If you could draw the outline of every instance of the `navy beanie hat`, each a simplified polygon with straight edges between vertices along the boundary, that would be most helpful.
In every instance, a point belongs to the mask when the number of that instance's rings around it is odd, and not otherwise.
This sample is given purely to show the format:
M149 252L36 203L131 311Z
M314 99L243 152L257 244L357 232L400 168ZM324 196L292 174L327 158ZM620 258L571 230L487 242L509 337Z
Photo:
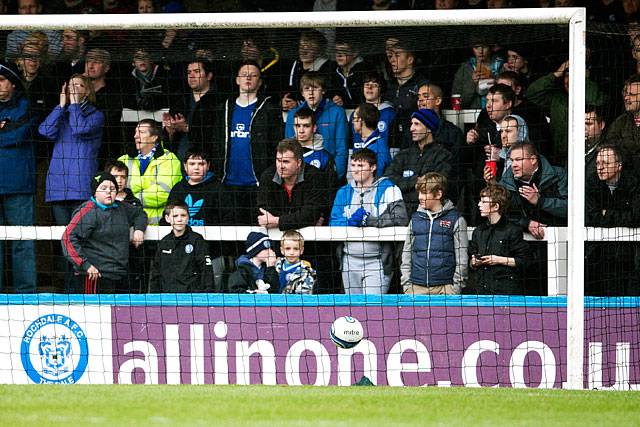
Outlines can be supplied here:
M418 120L426 126L431 132L435 132L438 130L440 123L440 119L438 115L434 110L428 109L419 109L411 115L412 120L414 118Z
M269 249L273 246L267 234L260 232L251 232L248 236L245 243L246 253L249 258L253 258L264 249Z

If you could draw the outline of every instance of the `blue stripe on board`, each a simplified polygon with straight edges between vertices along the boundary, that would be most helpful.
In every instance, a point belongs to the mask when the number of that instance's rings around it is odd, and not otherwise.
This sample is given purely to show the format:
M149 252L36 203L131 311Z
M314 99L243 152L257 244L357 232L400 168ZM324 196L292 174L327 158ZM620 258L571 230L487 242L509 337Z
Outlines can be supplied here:
M504 306L529 307L557 307L566 308L566 296L551 297L547 296L506 296L472 295L450 296L437 295L431 296L387 295L287 295L207 294L115 294L93 295L77 294L73 295L42 293L40 294L0 294L0 305L54 305L77 304L95 305L99 304L127 306L299 306L453 306L479 307ZM629 308L640 307L640 297L586 297L585 306L589 308Z

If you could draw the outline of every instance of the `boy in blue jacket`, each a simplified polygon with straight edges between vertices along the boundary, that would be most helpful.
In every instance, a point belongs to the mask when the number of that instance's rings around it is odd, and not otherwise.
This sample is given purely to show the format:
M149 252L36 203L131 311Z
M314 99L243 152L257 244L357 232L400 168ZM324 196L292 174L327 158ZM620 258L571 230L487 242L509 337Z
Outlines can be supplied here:
M376 154L366 147L352 155L351 168L353 179L339 190L336 196L331 214L329 225L334 226L377 227L406 226L408 221L406 210L400 189L390 180L384 177L376 178ZM366 242L345 242L342 248L342 277L346 294L383 294L388 291L393 269L393 246L391 242L364 241Z
M314 111L316 119L317 133L322 135L324 147L335 161L338 179L342 180L345 176L347 168L348 154L347 142L349 133L346 115L344 109L330 100L325 99L326 85L324 77L316 72L308 72L301 77L300 84L300 90L306 101L287 115L285 138L295 138L294 118L295 114L299 109L307 107Z

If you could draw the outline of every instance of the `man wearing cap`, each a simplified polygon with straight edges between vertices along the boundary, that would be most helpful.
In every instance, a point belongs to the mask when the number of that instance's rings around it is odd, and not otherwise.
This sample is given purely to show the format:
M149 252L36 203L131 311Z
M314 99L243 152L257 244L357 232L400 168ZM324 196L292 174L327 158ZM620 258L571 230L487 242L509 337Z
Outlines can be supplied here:
M276 255L272 248L273 243L266 234L259 232L250 232L245 243L245 253L238 258L236 262L237 270L229 277L228 288L229 293L256 293L260 294L273 293L278 293L279 289L279 279L278 274L275 269Z
M0 211L1 225L22 226L34 225L35 162L33 145L31 141L31 133L33 122L29 114L29 103L21 94L22 87L17 68L12 64L0 64ZM16 293L31 293L36 291L35 245L33 240L11 242L13 287ZM6 269L4 265L4 245L0 245L0 292L4 292L4 273Z
M129 253L130 227L134 228L132 242L136 248L144 242L144 233L147 223L147 216L142 210L128 203L121 203L116 201L118 186L114 176L103 171L92 179L92 188L93 196L76 210L62 237L62 245L65 256L74 267L77 273L73 292L96 293L113 293L118 289L127 288L123 284L127 277Z
M430 109L420 109L411 115L410 133L413 145L400 151L386 169L385 173L400 189L410 217L416 210L418 205L418 198L415 186L418 177L430 172L438 172L448 177L451 170L452 154L433 136L439 131L440 121L437 113Z

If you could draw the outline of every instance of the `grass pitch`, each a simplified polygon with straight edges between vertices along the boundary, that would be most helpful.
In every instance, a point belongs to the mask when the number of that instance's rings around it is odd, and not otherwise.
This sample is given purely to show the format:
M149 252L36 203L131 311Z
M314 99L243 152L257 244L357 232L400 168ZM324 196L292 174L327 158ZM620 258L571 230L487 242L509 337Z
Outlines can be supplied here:
M453 425L479 426L522 425L546 426L551 425L640 425L640 394L636 392L615 392L547 390L439 388L346 387L233 386L95 385L55 386L26 385L22 386L0 386L0 419L3 426L26 425L112 425L306 425L348 426Z

